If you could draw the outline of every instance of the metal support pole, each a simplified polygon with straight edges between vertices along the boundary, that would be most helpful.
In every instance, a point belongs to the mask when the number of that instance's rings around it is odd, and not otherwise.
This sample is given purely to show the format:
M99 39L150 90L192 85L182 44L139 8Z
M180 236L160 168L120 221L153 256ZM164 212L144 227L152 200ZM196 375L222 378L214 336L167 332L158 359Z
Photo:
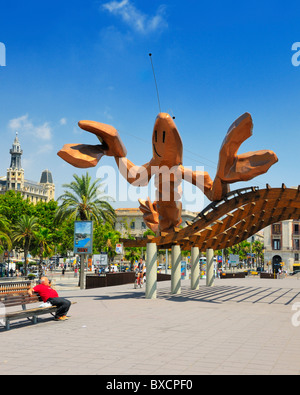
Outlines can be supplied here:
M200 270L199 263L199 248L197 247L192 247L191 250L191 289L194 290L199 289Z
M85 279L85 272L84 274L85 266L85 255L81 254L80 257L80 285L80 289L84 289L85 287L85 283L84 285Z
M213 286L214 282L214 253L213 249L207 249L206 252L206 286Z
M179 245L173 245L172 248L172 259L171 280L171 293L174 294L181 294L181 250Z
M168 249L165 250L166 254L165 267L165 274L169 273L168 272Z
M146 299L156 299L157 281L157 247L155 243L147 243L147 247L146 254L147 252L146 263L146 291L145 293Z

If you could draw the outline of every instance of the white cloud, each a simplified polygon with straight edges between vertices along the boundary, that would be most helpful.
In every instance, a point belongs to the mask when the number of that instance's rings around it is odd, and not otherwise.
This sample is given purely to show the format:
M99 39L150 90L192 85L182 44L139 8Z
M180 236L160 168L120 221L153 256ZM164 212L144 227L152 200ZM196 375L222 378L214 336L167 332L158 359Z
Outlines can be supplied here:
M111 109L109 107L105 107L104 111L104 115L106 118L107 119L110 121L114 120L113 119L113 117L111 113Z
M40 125L34 125L32 121L32 120L29 119L28 114L22 116L21 117L10 120L8 125L10 129L14 131L23 132L27 134L29 134L40 140L47 140L47 141L51 140L52 136L52 130L49 124L49 122L45 122L44 124Z
M73 127L73 131L72 129L73 134L78 135L82 135L86 133L80 128L78 127Z
M41 146L40 146L37 152L37 154L45 154L50 152L53 151L53 145L51 144L46 144Z
M62 125L66 125L67 121L67 119L65 118L61 118L59 122L61 126Z
M32 128L32 124L28 119L28 114L17 118L13 119L9 121L9 127L15 131L22 130L30 130L31 126Z
M44 140L51 140L52 135L51 132L51 127L50 127L48 122L43 123L45 124L35 127L34 126L33 133L37 138Z
M109 2L102 5L103 8L108 11L112 14L121 17L124 22L128 25L134 30L140 33L145 34L151 33L160 30L162 30L168 26L166 21L164 17L165 11L165 6L161 6L159 7L155 16L150 16L145 14L139 10L134 6L130 0L116 1L114 0Z

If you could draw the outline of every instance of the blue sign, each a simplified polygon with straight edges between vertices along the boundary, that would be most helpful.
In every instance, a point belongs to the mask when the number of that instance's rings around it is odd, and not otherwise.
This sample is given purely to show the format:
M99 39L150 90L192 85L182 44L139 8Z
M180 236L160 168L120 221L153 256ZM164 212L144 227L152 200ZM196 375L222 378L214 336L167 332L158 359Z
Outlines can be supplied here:
M74 253L77 254L92 254L93 240L93 222L91 221L75 221L74 226Z

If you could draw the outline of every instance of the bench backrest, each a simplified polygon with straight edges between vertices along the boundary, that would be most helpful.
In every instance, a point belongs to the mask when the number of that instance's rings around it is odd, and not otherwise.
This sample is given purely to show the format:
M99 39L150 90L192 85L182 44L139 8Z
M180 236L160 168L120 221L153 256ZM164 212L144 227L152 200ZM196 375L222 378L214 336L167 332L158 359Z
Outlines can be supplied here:
M0 283L0 296L3 294L9 294L26 293L31 287L31 281L27 281L23 280L25 281L5 282Z
M27 292L25 293L26 292L20 293L20 292L15 294L9 293L11 294L0 294L0 303L4 304L6 308L7 307L10 307L24 305L28 304L41 302L41 299L38 294L34 294L30 297Z
M17 306L29 304L33 303L37 303L41 300L37 293L30 297L28 294L28 291L31 287L31 281L16 281L14 282L4 282L0 283L0 303L4 304L6 308L7 307Z

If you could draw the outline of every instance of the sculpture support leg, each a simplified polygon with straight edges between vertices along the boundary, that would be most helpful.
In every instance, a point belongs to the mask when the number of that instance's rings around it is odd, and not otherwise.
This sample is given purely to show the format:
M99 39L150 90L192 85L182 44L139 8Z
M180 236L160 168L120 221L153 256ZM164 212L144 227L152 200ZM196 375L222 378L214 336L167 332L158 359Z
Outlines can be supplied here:
M213 249L207 249L206 252L206 286L213 286L214 280L214 253Z
M200 270L199 263L199 248L197 247L192 247L191 250L191 289L194 290L199 289Z
M148 243L146 253L147 253L146 262L146 294L145 292L146 299L156 299L157 283L157 247L155 243Z
M172 259L171 280L171 293L174 294L181 294L181 250L179 245L173 245L172 248Z

